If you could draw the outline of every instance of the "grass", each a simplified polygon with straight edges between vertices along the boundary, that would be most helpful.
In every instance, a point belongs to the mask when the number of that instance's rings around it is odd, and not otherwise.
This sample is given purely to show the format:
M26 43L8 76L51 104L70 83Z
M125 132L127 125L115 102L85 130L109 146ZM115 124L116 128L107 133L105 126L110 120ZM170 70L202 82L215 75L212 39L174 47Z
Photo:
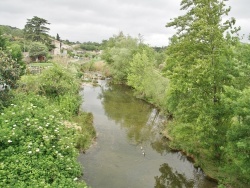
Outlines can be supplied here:
M38 67L44 67L53 66L53 63L30 63L29 66Z

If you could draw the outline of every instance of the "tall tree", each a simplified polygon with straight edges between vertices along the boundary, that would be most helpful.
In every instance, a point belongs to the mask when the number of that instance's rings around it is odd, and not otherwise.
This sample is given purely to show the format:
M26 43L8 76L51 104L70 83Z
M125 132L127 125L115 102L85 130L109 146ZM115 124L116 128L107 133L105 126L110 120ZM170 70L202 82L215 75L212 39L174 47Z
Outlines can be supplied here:
M61 41L61 39L58 33L57 32L56 39L56 40Z
M50 38L49 37L48 33L50 29L46 26L49 24L48 21L42 18L40 18L36 16L35 16L31 19L27 19L27 22L24 29L24 33L26 38L32 41L37 42L41 42L47 45L48 46L51 42Z
M165 26L169 27L173 27L178 30L175 35L171 38L171 43L167 50L168 57L165 72L170 81L170 88L168 91L168 108L173 114L177 123L174 129L186 139L186 143L190 142L186 149L190 152L197 151L199 147L209 148L214 157L220 158L220 146L225 143L225 130L229 123L230 119L228 115L221 97L224 91L223 88L226 85L230 85L233 71L233 66L231 45L233 38L226 32L230 30L232 33L237 32L238 28L232 28L235 23L235 19L228 20L223 23L222 17L228 15L230 8L226 8L225 0L181 0L181 9L187 12L186 14L175 18ZM191 138L189 134L193 134Z
M129 63L132 59L134 54L135 54L139 47L137 39L130 36L125 36L121 31L119 34L115 36L110 38L105 44L104 50L102 56L103 59L107 62L110 67L111 73L113 77L115 82L120 83L126 83L127 79Z

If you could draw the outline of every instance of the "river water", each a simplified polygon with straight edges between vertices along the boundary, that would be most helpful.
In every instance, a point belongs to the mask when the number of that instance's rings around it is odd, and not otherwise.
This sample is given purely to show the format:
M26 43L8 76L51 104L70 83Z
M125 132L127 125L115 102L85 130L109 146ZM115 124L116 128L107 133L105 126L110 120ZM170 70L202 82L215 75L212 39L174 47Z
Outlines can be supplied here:
M165 119L159 115L158 111L150 105L133 97L132 91L127 86L113 85L108 85L106 81L99 81L100 86L96 87L86 85L81 92L84 101L81 107L83 110L93 113L94 119L94 125L97 132L97 137L96 142L86 153L79 156L79 161L84 167L84 174L83 178L91 188L163 188L211 188L216 187L216 184L207 180L200 169L196 169L191 162L189 162L185 156L178 152L171 152L168 146L168 141L163 138L159 133Z

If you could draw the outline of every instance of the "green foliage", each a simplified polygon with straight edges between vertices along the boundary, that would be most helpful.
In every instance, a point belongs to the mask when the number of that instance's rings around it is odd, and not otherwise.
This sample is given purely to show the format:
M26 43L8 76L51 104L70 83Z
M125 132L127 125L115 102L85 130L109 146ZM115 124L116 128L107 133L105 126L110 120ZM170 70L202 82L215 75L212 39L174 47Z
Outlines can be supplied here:
M40 86L40 90L41 94L45 95L45 96L54 98L60 96L67 94L70 95L70 94L74 95L74 94L78 93L79 86L79 82L72 73L67 70L67 69L55 64L51 67L43 71L43 72L39 77Z
M167 109L173 113L177 123L175 127L182 126L186 124L191 124L198 127L193 129L195 135L200 135L197 139L201 144L202 147L208 147L211 152L219 161L221 154L219 147L225 144L225 139L224 135L230 121L225 105L221 100L221 96L224 91L223 86L232 84L233 60L233 53L231 49L231 37L227 40L224 36L225 31L234 24L234 20L222 23L222 17L230 11L225 8L224 1L189 1L183 0L181 4L181 9L188 12L184 15L176 18L171 22L167 24L167 28L173 26L177 29L177 34L172 37L170 46L167 49L167 57L165 73L170 80L170 88L167 94Z
M226 180L235 185L243 185L239 187L250 186L250 180L249 176L250 172L250 157L249 159L250 153L250 115L249 117L250 111L250 89L249 87L241 91L235 89L231 87L226 87L227 95L225 98L226 101L233 114L232 125L227 132L227 145L224 149L226 153L226 163L224 166L222 171L228 172L230 177Z
M133 56L133 60L128 64L130 65L128 73L128 85L132 86L135 90L138 97L139 96L146 99L150 102L157 105L159 107L166 110L165 107L165 94L167 89L168 83L167 79L162 76L159 71L157 71L154 67L154 60L152 55L152 51L148 50L144 46L145 50L144 48L141 53L140 51Z
M22 30L15 27L4 25L0 25L0 30L2 30L2 33L10 35L14 37L23 37L23 32Z
M175 27L178 31L171 39L167 52L166 66L164 71L167 77L170 81L170 86L167 92L167 109L174 114L174 120L170 125L169 132L174 140L175 147L182 149L196 157L203 168L212 163L214 165L212 175L219 179L220 183L231 186L240 187L248 187L250 182L249 175L249 154L250 143L249 138L249 92L249 45L239 43L238 38L225 32L230 30L231 34L237 33L238 28L232 28L235 23L235 19L227 20L223 23L223 17L229 13L230 9L225 7L225 1L212 0L208 1L203 0L199 1L193 1L183 0L181 3L181 9L188 12L184 15L178 17L166 25L169 27ZM208 163L204 165L204 161Z
M24 29L24 35L26 39L35 42L39 42L46 45L49 51L50 50L51 50L55 48L55 47L52 43L50 36L48 34L49 30L51 29L46 26L49 24L48 21L42 18L40 18L36 16L35 16L31 19L27 19L27 22Z
M67 69L55 64L38 75L24 75L18 83L19 87L14 93L14 98L11 106L3 110L0 119L1 136L0 141L1 145L0 166L0 187L86 187L85 182L76 181L81 174L81 169L76 159L78 153L76 148L82 151L86 150L95 135L95 131L92 125L92 115L78 111L81 101L78 91L79 89L79 83L74 74Z
M1 28L0 30L0 46L1 50L5 49L6 45L6 39L3 35Z
M145 89L144 86L143 81L144 83L145 79L148 75L144 74L149 71L146 70L148 69L152 70L152 65L145 51L143 51L141 55L141 53L136 53L133 57L133 59L130 63L129 61L130 68L129 66L128 81L128 85L129 85L135 88L137 92L142 93L143 93L144 89Z
M80 167L76 160L77 152L74 146L74 128L66 128L64 124L63 118L58 112L58 108L50 103L50 102L47 98L36 95L30 94L17 97L16 103L5 109L0 116L0 125L1 129L0 144L1 151L0 160L0 186L5 187L84 187L84 185L77 181L77 177L81 175Z
M56 40L60 41L61 40L59 34L57 32L56 39Z
M60 112L66 117L70 117L75 115L78 114L79 110L79 107L82 101L81 102L81 97L75 93L74 94L70 93L67 93L63 95L60 95L56 98L57 100L58 105L60 109Z
M15 60L13 59L6 53L0 49L0 65L1 63L0 70L0 85L4 85L4 84L8 85L12 88L16 87L16 84L22 73L22 68L20 64Z
M80 48L83 50L90 51L100 50L101 46L102 45L96 42L83 42L85 43L80 44Z
M0 112L6 107L8 107L11 103L12 98L13 100L13 93L10 91L6 89L7 90L1 90L4 89L0 87Z
M31 44L29 48L29 56L36 59L37 58L44 56L46 57L48 53L48 49L47 46L39 42L35 42L31 43Z
M25 72L26 66L24 62L23 61L23 56L21 46L17 43L16 42L12 42L12 44L11 42L7 48L8 51L9 49L9 52L13 60L14 59L19 64L22 70L21 74L23 75Z
M236 65L235 70L233 83L234 87L240 90L242 90L245 88L249 87L250 79L249 75L250 69L250 44L244 43L237 43L237 44L234 49L236 56Z
M27 22L25 26L24 31L25 36L27 39L32 41L46 43L46 42L48 39L48 33L50 29L47 27L45 26L49 24L48 21L42 18L40 18L36 16L35 16L31 19L27 19Z
M138 49L138 40L129 36L124 36L124 34L122 33L118 33L120 34L111 38L110 38L108 42L106 42L102 56L103 59L107 62L110 67L110 71L112 76L113 76L114 82L121 83L126 83L127 79L129 63L132 59L133 55Z

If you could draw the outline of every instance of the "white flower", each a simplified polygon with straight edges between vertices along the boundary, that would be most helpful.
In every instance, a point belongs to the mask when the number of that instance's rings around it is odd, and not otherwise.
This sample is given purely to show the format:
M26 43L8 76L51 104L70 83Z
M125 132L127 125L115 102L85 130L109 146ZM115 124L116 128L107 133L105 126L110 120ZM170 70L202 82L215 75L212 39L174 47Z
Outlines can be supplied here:
M28 154L31 154L32 152L33 151L28 151Z
M8 121L9 120L5 120L6 124Z
M9 140L8 139L8 143L11 143L13 141Z
M16 124L14 124L13 127L16 127Z
M38 148L37 147L36 152L39 152L41 150Z
M77 177L72 180L76 181L78 180L78 179Z
M29 121L29 118L26 118L26 121Z

